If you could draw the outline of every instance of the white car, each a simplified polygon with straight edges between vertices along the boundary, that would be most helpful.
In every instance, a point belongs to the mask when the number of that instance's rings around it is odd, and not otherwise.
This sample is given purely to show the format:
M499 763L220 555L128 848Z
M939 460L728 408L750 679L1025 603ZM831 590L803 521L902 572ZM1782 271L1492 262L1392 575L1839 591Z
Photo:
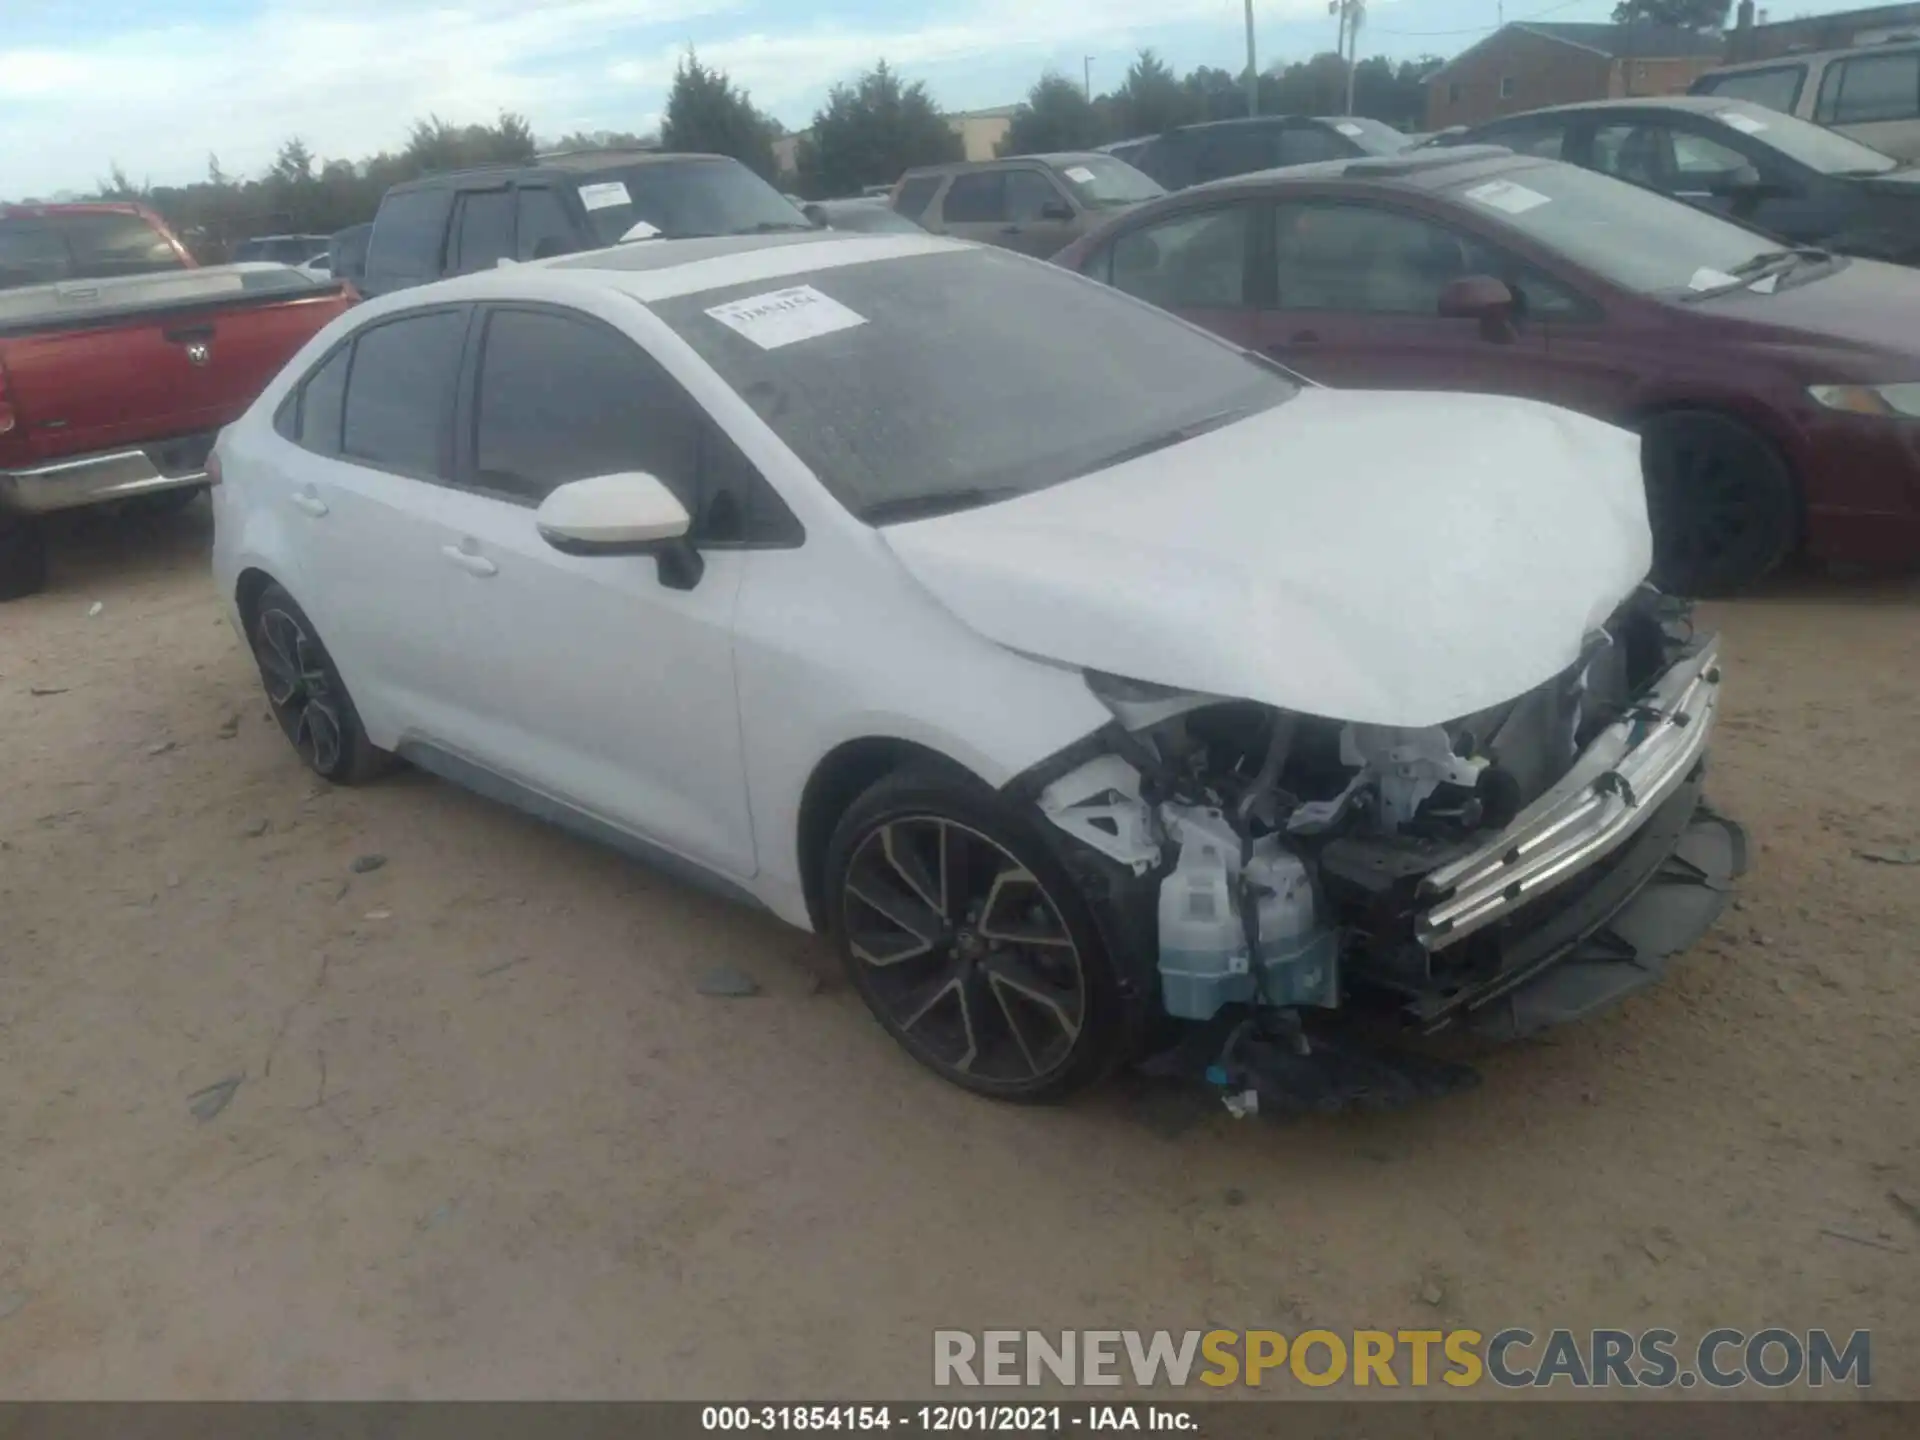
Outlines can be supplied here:
M1641 584L1651 551L1634 439L1608 425L1520 399L1322 390L1125 295L1030 259L933 237L810 234L637 244L466 276L363 304L316 336L217 444L214 573L289 739L320 776L357 782L394 756L655 860L833 938L862 997L909 1052L954 1082L1010 1099L1056 1096L1138 1053L1169 1016L1208 1046L1216 1078L1257 1090L1315 1056L1352 1058L1341 1014L1383 1011L1413 1026L1524 1033L1642 985L1711 922L1741 861L1740 833L1702 806L1700 773L1721 680L1713 642ZM1378 1096L1381 1072L1349 1067L1334 1088Z

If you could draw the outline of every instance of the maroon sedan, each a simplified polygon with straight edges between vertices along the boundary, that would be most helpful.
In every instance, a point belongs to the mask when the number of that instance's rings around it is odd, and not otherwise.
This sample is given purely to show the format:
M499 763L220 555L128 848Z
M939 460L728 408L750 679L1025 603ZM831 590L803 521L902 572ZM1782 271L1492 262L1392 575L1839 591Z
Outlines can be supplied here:
M1153 302L1330 386L1489 391L1547 400L1639 430L1656 542L1656 578L1688 593L1723 593L1753 582L1798 549L1822 560L1884 565L1920 558L1920 272L1781 243L1605 175L1493 148L1459 148L1266 172L1187 190L1141 207L1074 243L1055 261Z

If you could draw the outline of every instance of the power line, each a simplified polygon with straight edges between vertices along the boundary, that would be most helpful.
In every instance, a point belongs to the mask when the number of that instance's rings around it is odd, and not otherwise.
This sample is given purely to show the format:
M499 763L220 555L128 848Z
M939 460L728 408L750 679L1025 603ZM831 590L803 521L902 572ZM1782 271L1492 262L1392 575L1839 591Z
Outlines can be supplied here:
M1497 25L1437 31L1415 31L1385 30L1369 27L1371 34L1407 38L1438 38L1486 34L1505 27ZM1524 23L1546 17L1585 2L1585 0L1564 0L1562 3L1517 19L1513 23Z

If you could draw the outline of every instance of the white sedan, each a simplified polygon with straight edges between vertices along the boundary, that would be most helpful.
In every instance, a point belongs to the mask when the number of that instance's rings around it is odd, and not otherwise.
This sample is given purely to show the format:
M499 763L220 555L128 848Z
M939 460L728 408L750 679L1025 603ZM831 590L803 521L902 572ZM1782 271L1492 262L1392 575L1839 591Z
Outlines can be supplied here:
M1133 299L1042 263L928 236L802 235L647 243L472 275L360 305L317 336L217 444L214 572L289 740L331 782L369 779L395 756L650 859L832 937L861 995L906 1050L950 1080L1009 1099L1057 1096L1139 1053L1167 1016L1221 1037L1214 1078L1256 1089L1307 1055L1343 1053L1338 1014L1381 1010L1416 1028L1526 1033L1643 985L1711 922L1740 863L1739 831L1703 806L1700 775L1721 677L1713 645L1642 584L1650 542L1633 438L1598 422L1524 400L1324 391Z

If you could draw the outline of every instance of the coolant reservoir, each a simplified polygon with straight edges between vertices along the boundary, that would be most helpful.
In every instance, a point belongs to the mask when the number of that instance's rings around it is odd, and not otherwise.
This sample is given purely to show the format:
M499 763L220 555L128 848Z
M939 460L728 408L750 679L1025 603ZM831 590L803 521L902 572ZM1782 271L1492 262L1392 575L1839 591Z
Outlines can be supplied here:
M1169 805L1163 812L1179 850L1174 870L1162 880L1159 898L1159 965L1165 1008L1175 1017L1204 1021L1228 1003L1257 1001L1278 1006L1338 1004L1336 932L1318 922L1310 879L1304 863L1275 836L1256 841L1245 873L1258 909L1261 962L1257 977L1250 962L1241 910L1239 840L1219 811Z

